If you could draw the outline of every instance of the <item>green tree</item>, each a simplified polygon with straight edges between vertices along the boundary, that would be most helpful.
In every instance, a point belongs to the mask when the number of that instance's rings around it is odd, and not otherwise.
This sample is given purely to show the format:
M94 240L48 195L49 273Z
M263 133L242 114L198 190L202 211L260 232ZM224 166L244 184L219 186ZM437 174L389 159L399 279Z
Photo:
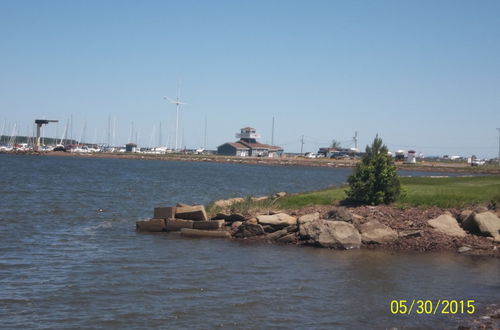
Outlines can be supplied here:
M366 204L375 205L383 203L388 204L397 200L401 193L401 187L396 168L393 164L387 148L383 143L381 137L380 139L377 134L371 146L367 146L366 150L361 162L357 164L352 175L347 179L350 189L346 191L349 200L354 202Z
M333 139L331 144L330 147L330 148L334 148L339 149L341 146L341 142L334 139Z

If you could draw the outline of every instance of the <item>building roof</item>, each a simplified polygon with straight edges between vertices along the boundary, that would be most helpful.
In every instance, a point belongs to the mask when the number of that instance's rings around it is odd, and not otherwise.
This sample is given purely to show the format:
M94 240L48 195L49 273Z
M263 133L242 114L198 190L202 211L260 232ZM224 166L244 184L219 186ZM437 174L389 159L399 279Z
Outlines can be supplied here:
M242 150L249 150L250 148L246 146L241 143L237 142L231 143L232 142L228 142L224 144L228 144L237 149Z
M236 143L246 146L251 149L266 149L274 151L283 150L281 147L275 146L259 143L252 143L240 140L240 141Z
M257 130L255 128L249 127L245 127L243 128L239 129L241 130Z

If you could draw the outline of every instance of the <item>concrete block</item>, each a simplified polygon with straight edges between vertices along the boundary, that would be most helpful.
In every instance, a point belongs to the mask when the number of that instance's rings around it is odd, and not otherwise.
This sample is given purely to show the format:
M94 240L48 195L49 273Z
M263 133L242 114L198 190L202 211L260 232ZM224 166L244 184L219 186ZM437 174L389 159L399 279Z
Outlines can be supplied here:
M136 228L138 231L157 232L162 232L165 228L165 220L163 219L152 219L148 220L138 221L136 223Z
M187 237L199 237L218 238L231 238L231 234L227 231L219 230L208 230L192 229L185 228L181 229L181 235Z
M193 206L191 205L182 203L178 203L177 202L176 207L184 207Z
M157 219L171 219L175 218L176 207L157 207L155 208L154 209L154 218Z
M210 220L208 221L195 221L194 220L192 229L216 230L222 228L222 225L223 227L225 221L223 220Z
M208 219L205 209L203 205L196 205L194 206L188 206L176 207L176 211L175 218L180 219L199 221L207 221Z
M164 222L166 222L166 228L165 226L166 231L178 231L182 229L183 228L188 228L192 229L193 227L193 221L191 220L170 219L169 219L168 219Z

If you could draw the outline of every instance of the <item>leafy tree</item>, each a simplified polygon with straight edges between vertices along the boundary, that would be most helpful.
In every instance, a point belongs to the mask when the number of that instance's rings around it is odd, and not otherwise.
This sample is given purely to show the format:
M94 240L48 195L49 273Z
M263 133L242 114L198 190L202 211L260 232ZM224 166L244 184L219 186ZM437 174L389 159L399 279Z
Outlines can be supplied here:
M383 203L388 204L397 200L401 193L401 187L397 173L396 168L393 164L387 148L383 143L381 137L380 139L377 134L371 146L366 146L366 152L361 162L357 164L352 175L347 179L350 189L346 191L349 200L359 203L375 205Z
M337 148L337 149L341 147L341 142L334 139L333 139L331 144L330 147L331 148Z

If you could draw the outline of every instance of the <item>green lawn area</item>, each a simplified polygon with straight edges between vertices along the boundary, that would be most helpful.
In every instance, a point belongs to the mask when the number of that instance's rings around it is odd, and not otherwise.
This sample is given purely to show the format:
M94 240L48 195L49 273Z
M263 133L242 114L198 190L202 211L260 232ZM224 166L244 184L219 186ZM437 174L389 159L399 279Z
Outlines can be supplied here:
M500 175L494 176L457 177L441 178L415 177L407 177L399 178L406 195L394 204L401 207L419 206L424 207L436 206L445 208L452 207L461 207L494 202L500 208ZM346 197L345 191L349 186L340 187L289 195L278 199L270 199L262 201L253 201L250 197L242 202L233 204L230 212L247 214L257 211L296 209L316 205L329 205L343 201ZM221 210L209 205L207 210L211 213L215 213Z
M404 177L400 178L405 195L395 204L399 206L423 206L454 207L463 207L469 205L484 204L493 201L500 207L500 175L494 176L454 177L440 178L418 177ZM291 195L277 201L277 205L284 209L290 209L313 205L326 205L341 201L346 198L345 190L349 188L347 187L336 188Z
M495 176L456 177L444 178L420 178L416 177L406 178L401 178L402 185L406 192L406 196L401 199L398 204L413 206L462 207L468 205L487 203L493 201L500 207L500 176Z

